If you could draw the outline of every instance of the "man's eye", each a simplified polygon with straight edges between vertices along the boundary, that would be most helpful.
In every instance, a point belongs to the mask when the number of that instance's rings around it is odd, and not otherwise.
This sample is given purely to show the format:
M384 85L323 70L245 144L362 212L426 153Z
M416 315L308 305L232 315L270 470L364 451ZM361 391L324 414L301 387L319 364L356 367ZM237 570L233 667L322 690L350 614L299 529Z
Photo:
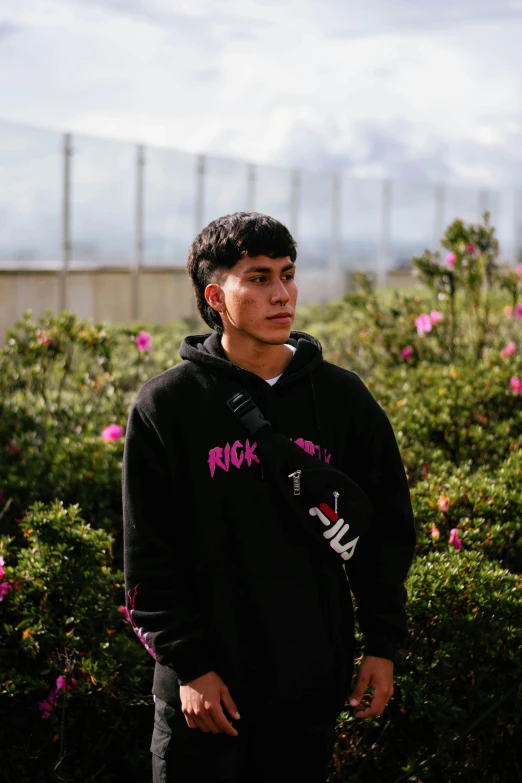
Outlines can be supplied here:
M266 278L265 276L262 276L258 277L251 279L251 282L262 282L266 280Z

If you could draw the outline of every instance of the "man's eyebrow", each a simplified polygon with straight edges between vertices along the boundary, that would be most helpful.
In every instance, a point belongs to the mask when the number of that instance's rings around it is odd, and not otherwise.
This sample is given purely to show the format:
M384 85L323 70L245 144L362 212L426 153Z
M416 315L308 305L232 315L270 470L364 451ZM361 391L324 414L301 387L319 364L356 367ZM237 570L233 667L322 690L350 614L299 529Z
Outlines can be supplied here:
M245 275L253 273L265 274L269 274L274 270L270 267L254 266L256 267L250 267L246 269L243 273ZM284 272L295 269L295 264L289 263L284 266L280 271Z

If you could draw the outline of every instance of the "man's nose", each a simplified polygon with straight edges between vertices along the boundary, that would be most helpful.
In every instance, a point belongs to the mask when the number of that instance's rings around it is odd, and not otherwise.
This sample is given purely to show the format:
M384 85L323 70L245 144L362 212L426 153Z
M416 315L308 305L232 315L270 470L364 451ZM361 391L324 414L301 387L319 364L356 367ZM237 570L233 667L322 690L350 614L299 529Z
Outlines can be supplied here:
M289 301L290 296L282 280L279 280L275 285L271 298L272 302L278 302L285 303Z

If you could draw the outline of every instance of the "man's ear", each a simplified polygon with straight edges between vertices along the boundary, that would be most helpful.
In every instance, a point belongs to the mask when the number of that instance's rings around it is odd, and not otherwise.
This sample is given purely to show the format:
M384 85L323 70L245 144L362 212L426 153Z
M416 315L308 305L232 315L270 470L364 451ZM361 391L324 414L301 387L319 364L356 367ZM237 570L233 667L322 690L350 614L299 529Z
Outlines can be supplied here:
M218 312L222 312L224 308L225 304L222 288L218 283L211 283L206 286L204 293L205 298L210 307Z

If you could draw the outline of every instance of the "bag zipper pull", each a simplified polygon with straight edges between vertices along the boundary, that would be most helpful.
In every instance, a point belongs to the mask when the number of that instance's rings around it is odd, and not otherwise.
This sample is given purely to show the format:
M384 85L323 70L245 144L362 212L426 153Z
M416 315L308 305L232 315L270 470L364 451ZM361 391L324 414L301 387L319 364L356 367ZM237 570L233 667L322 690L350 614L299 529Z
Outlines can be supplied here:
M294 495L300 495L300 480L301 470L296 470L296 471L288 475L293 478L293 491Z
M333 492L334 498L334 511L337 515L338 511L338 499L340 495L340 493L336 491Z

